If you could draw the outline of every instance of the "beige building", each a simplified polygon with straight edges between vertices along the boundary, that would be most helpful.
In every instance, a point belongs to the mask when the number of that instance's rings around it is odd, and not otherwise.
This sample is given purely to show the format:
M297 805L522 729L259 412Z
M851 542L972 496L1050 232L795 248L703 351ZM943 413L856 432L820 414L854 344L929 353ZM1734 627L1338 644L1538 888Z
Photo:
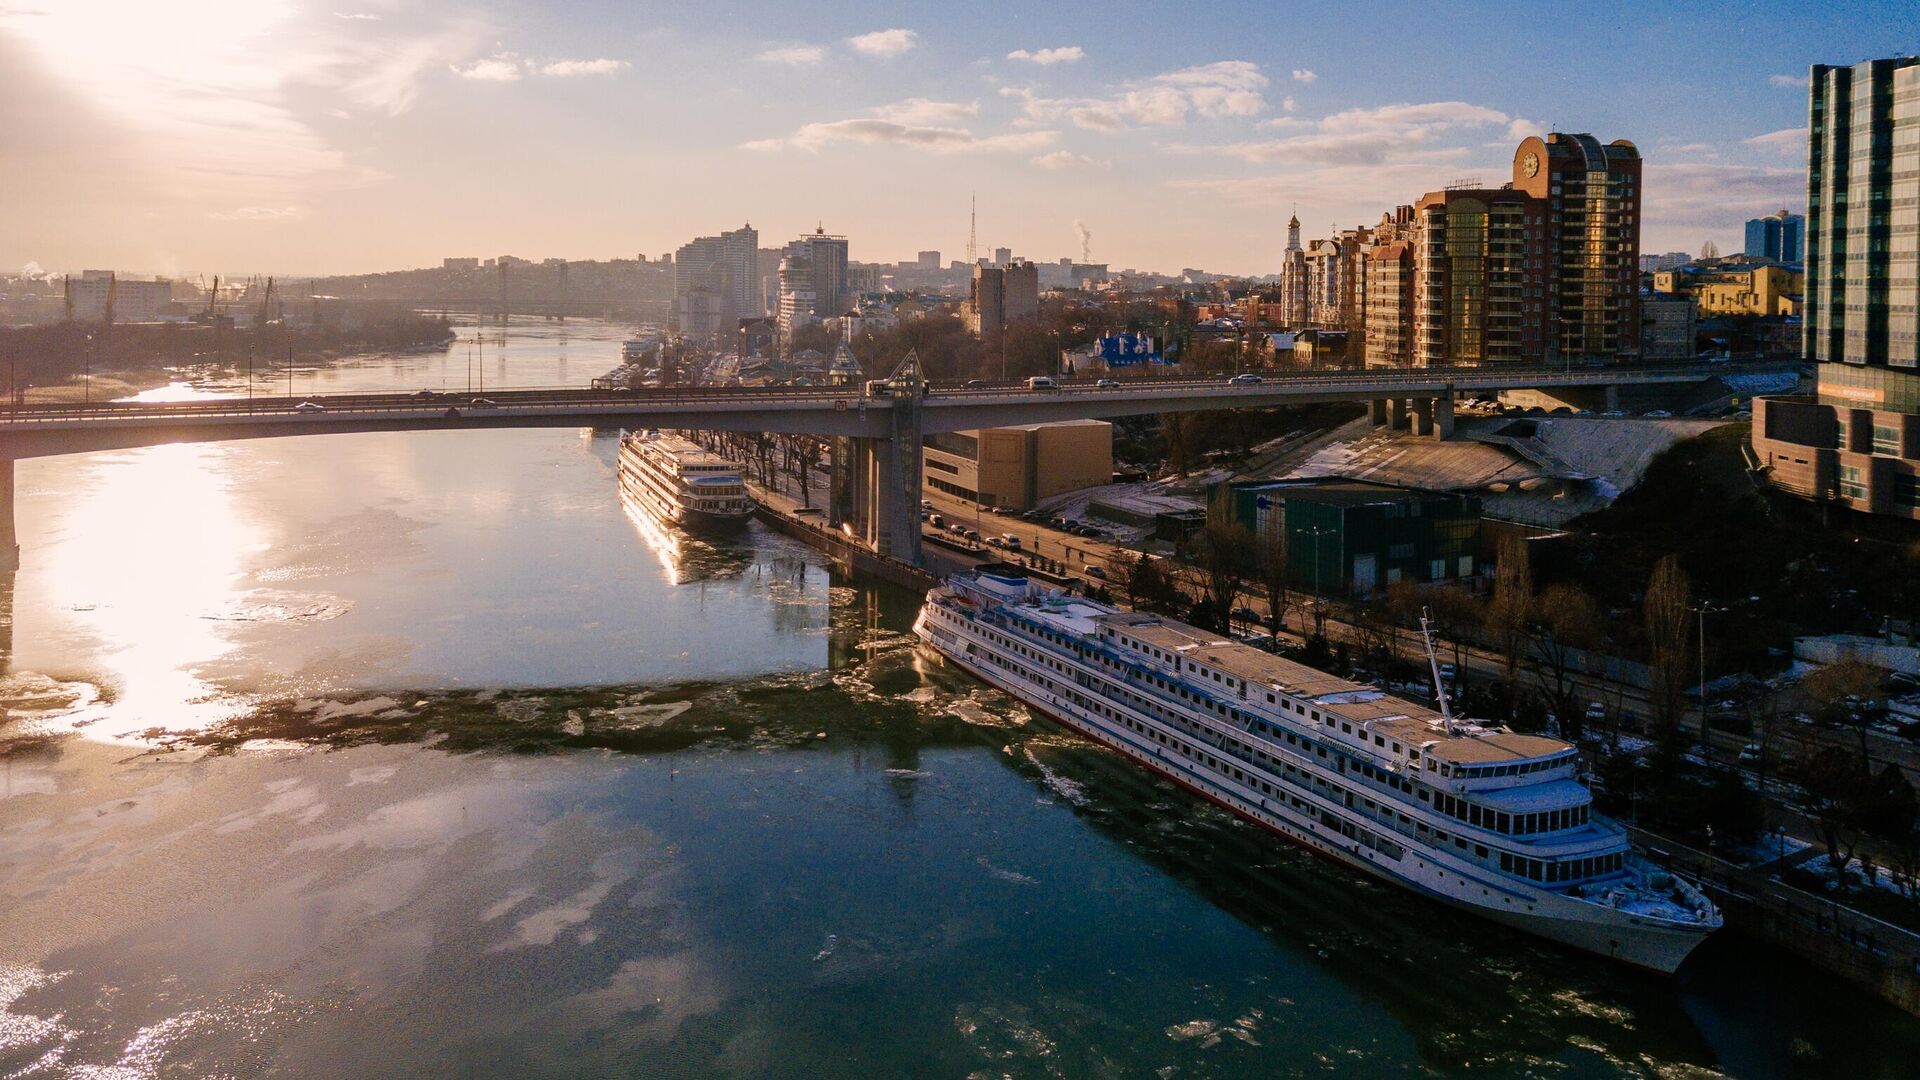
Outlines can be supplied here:
M1691 296L1702 316L1729 315L1767 317L1800 315L1806 279L1803 270L1775 263L1692 270L1687 269L1656 272L1654 276L1654 292Z
M1038 268L1029 262L1016 262L1003 267L975 267L971 295L964 313L964 322L972 333L988 344L998 342L1008 325L1033 318L1038 314Z
M1033 508L1039 501L1068 491L1111 483L1113 468L1113 426L1106 421L1080 420L938 434L926 437L923 456L923 482L929 488L989 507L1008 507L1023 511Z

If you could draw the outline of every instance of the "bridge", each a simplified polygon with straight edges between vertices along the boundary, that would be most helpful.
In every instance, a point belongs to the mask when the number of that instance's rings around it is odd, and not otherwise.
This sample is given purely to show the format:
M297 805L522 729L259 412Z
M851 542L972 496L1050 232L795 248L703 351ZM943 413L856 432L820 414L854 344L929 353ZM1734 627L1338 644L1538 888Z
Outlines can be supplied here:
M988 427L1166 413L1366 401L1377 424L1408 423L1416 434L1449 437L1456 398L1525 389L1589 394L1605 406L1621 386L1695 383L1723 372L1719 368L1687 365L1564 369L1473 367L1286 373L1244 382L1214 377L1131 379L1106 387L1080 381L1045 390L1020 383L924 384L915 373L890 388L868 393L861 387L671 387L634 390L514 390L480 394L439 392L203 399L185 401L18 405L0 417L0 570L17 569L19 555L13 515L13 473L15 460L177 443L365 432L556 427L653 428L816 435L849 439L846 470L854 508L850 520L833 522L877 552L908 561L919 560L922 435Z

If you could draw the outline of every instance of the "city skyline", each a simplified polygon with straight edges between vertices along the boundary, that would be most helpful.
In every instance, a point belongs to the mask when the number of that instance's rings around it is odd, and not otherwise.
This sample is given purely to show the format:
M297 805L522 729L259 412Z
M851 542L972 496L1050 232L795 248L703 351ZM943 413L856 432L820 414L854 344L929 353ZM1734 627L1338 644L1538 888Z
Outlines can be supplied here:
M965 250L968 194L979 192L982 251L1004 246L1036 259L1078 254L1087 228L1096 262L1264 276L1281 270L1286 215L1297 205L1309 237L1375 221L1383 210L1465 177L1499 183L1518 139L1554 129L1633 139L1647 162L1643 250L1739 249L1745 220L1804 204L1807 66L1911 49L1892 13L1835 24L1785 6L1758 7L1733 18L1647 6L1539 25L1520 4L1485 6L1403 47L1419 8L1391 7L1364 21L1337 10L1274 12L1247 6L1113 18L985 5L967 26L944 25L931 7L753 7L718 22L582 2L550 14L510 5L482 14L381 2L349 4L210 4L174 12L138 5L0 12L0 98L19 195L0 211L0 268L343 273L435 264L447 255L603 258L659 253L749 220L768 237L826 229L849 236L855 261L910 261L920 249ZM1600 53L1621 59L1606 72L1560 59Z

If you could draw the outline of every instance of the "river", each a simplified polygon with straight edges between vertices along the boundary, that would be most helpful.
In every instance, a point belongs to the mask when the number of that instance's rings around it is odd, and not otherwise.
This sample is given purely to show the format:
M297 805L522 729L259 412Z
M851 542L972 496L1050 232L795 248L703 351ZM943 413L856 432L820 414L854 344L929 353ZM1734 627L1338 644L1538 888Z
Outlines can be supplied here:
M732 541L677 538L627 514L615 494L611 433L538 430L317 436L32 460L17 467L23 569L7 584L0 778L0 1076L1353 1076L1906 1076L1920 1053L1920 1023L1728 932L1709 941L1674 980L1659 980L1530 940L1353 875L1277 842L1038 720L912 647L913 596L832 574L813 552L756 526ZM493 334L484 362L486 386L580 384L615 365L623 326L525 321ZM466 343L442 353L361 359L296 376L298 392L466 387ZM161 388L153 396L245 392L219 383Z

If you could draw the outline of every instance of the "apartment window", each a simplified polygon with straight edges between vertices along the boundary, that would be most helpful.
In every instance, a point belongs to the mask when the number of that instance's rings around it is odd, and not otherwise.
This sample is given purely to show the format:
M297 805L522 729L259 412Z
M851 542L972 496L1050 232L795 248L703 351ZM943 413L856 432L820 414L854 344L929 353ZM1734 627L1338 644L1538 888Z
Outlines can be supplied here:
M1839 494L1844 498L1865 500L1867 496L1866 486L1861 476L1860 469L1856 466L1841 465L1837 469L1837 486Z
M1910 474L1896 474L1893 478L1891 500L1894 505L1911 508L1920 508L1920 475Z
M1899 430L1895 427L1876 424L1873 426L1872 453L1891 456L1897 456L1899 452Z

